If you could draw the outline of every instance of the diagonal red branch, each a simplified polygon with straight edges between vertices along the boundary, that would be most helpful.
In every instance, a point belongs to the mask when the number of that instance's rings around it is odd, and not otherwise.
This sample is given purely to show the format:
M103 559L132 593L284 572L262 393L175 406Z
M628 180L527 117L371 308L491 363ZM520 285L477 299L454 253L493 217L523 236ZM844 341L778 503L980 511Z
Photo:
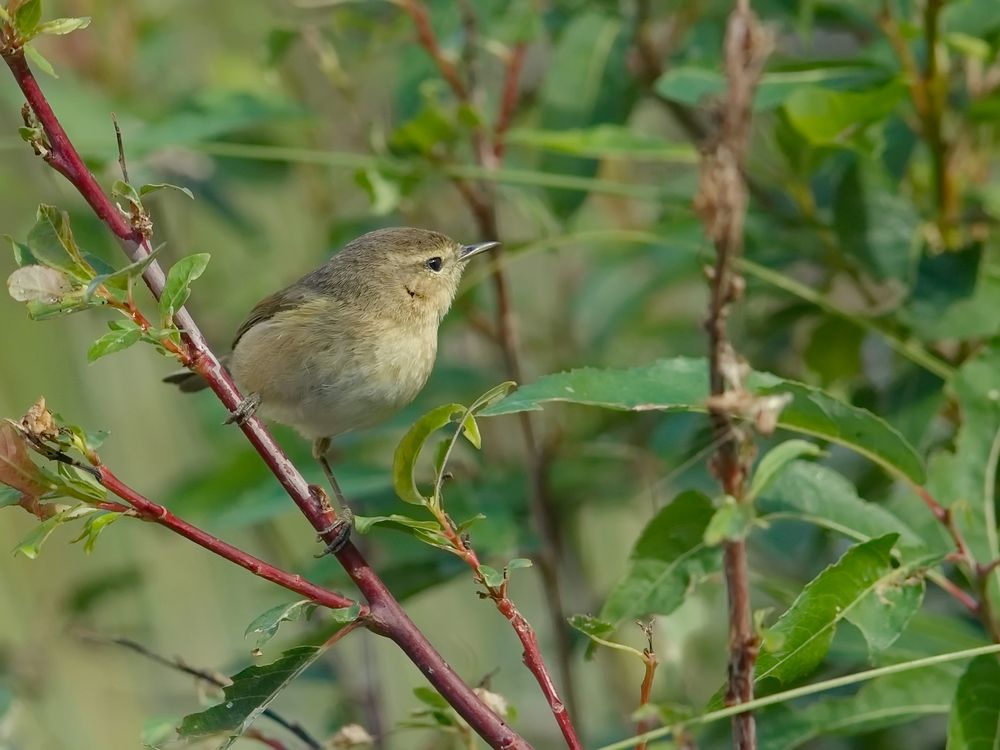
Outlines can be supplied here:
M529 750L531 746L480 700L445 661L411 620L355 546L349 542L335 556L366 598L371 609L365 627L394 641L438 691L491 747L500 749ZM120 241L128 257L134 261L146 257L152 250L148 238L133 228L97 184L56 117L28 66L21 47L9 45L3 48L3 57L45 133L51 149L47 159L75 188ZM324 540L332 544L335 513L325 495L312 489L275 441L259 418L252 417L241 424L241 429L303 514ZM182 332L187 348L185 362L202 375L219 398L232 413L244 400L234 382L208 346L200 330L185 308L174 315L174 322ZM155 260L147 268L143 277L156 299L162 294L165 278L161 268Z
M355 602L349 598L316 585L295 574L279 569L200 529L178 517L166 508L150 500L120 480L110 469L103 465L95 469L95 477L100 484L129 504L143 520L154 522L167 528L208 550L242 567L255 575L277 584L319 604L331 608L343 608L352 606ZM368 616L368 607L362 607L361 618Z

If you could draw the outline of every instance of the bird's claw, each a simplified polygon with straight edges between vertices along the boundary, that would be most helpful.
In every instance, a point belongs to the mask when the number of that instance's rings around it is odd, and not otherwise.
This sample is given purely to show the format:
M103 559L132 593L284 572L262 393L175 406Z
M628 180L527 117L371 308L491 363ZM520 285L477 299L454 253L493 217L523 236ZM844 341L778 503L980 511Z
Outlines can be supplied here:
M349 542L353 526L353 513L345 507L340 510L340 516L328 527L318 532L318 541L327 541L324 550L316 554L316 558L339 552ZM332 537L328 542L325 538L332 533Z
M236 408L225 421L226 425L235 423L241 425L243 424L255 414L261 403L261 398L260 394L255 392L246 397Z

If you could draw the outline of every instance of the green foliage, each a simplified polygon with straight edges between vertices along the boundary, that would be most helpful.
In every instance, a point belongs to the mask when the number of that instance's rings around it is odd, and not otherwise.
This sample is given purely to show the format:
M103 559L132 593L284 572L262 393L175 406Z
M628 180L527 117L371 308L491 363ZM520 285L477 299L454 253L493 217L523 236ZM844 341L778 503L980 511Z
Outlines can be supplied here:
M956 677L949 669L937 668L872 680L852 696L824 699L806 706L786 707L766 711L760 718L759 747L763 750L793 750L816 738L835 736L848 736L872 732L901 723L909 723L925 717L948 713L955 687Z
M168 273L165 287L160 297L159 306L162 324L165 328L170 325L174 314L183 307L190 294L190 284L201 276L208 264L211 256L207 253L199 253L182 258L171 267Z
M201 712L185 716L177 730L179 737L187 739L196 739L218 735L227 735L219 750L231 747L286 686L315 662L325 652L324 648L312 646L300 646L284 652L278 660L266 665L248 667L232 676L232 683L224 688L224 701Z
M539 409L546 402L567 402L628 411L704 411L708 384L707 366L704 359L676 358L626 370L603 370L585 368L543 377L535 382L519 388L514 394L483 412L483 417ZM875 461L891 472L921 482L925 473L917 452L890 426L870 412L844 403L819 390L765 373L752 373L747 385L760 396L790 394L791 400L777 415L778 427L821 438L844 445Z
M780 638L780 647L773 651L763 650L757 662L756 679L760 682L772 679L783 686L809 674L821 663L829 648L838 625L846 618L861 630L872 649L884 649L896 639L919 606L923 592L922 581L909 578L918 571L894 568L891 563L891 552L898 539L898 535L890 534L851 547L836 564L830 566L806 586L790 607L768 631Z
M1000 666L995 655L985 655L972 661L959 681L952 706L948 727L947 750L988 750L996 747L1000 741Z
M656 514L646 526L632 550L628 572L610 591L598 619L617 625L624 621L651 614L669 614L683 602L685 596L702 578L718 569L720 564L720 551L705 543L704 537L713 515L712 502L701 493L690 491L681 494Z
M554 49L551 64L551 74L546 77L541 90L540 123L544 130L559 131L584 128L599 124L619 124L627 118L634 96L634 88L626 72L626 60L629 42L628 28L620 19L608 13L593 11L576 15L563 30ZM544 153L539 164L541 171L591 177L598 170L596 161L563 154ZM585 196L578 192L549 190L549 202L559 215L569 215L579 207Z

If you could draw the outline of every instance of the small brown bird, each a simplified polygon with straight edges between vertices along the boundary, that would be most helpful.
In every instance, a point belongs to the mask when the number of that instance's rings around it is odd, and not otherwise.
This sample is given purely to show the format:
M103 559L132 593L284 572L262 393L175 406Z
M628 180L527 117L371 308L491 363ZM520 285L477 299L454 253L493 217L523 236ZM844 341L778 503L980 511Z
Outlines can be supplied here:
M239 328L226 364L247 400L235 416L241 420L258 410L263 417L291 426L313 441L313 453L324 465L336 492L340 494L325 459L331 437L377 424L411 402L425 385L435 362L439 325L452 303L468 260L501 244L496 242L463 245L440 233L416 228L387 228L368 233L352 241L320 267L257 304ZM188 392L205 386L196 374L184 373L166 378Z

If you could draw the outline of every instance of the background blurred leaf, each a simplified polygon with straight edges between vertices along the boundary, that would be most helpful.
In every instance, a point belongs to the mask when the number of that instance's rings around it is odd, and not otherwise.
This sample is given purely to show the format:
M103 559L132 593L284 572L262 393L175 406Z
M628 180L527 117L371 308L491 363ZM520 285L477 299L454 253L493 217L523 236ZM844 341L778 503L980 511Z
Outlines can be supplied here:
M958 684L949 720L947 750L987 750L1000 744L1000 667L994 655L979 656L971 662Z
M627 72L626 55L629 44L629 31L624 23L613 15L590 11L574 16L559 36L540 95L540 123L543 130L556 131L584 128L601 123L620 123L625 120L635 99L635 89ZM595 161L566 155L545 153L539 163L539 169L544 172L586 176L593 176L598 168ZM586 198L582 193L557 190L548 190L549 201L558 215L566 216L574 212Z

